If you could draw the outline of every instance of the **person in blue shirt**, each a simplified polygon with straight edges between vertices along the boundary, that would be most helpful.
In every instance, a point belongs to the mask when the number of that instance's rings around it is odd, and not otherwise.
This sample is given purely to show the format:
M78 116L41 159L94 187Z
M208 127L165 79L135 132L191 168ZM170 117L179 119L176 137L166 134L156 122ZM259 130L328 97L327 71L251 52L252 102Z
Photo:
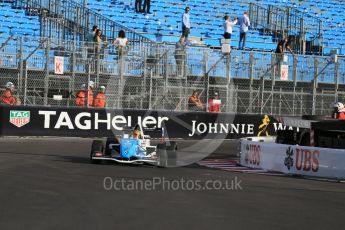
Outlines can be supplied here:
M239 18L237 23L240 27L240 36L239 45L239 49L243 49L245 46L246 38L246 34L250 25L249 15L248 12L244 12L243 16Z
M187 40L189 33L190 35L190 14L189 16L190 9L191 8L187 7L186 6L185 11L182 16L182 36L186 38Z

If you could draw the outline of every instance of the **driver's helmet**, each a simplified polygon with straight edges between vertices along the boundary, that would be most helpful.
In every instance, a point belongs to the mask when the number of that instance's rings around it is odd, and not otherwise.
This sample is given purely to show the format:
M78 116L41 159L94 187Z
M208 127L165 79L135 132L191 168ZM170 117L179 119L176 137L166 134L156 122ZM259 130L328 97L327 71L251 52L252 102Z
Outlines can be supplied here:
M14 84L11 82L7 82L5 86L7 90L8 89L9 89L13 91L14 89Z
M335 107L337 111L340 112L345 112L345 108L343 103L339 102L338 102L334 104L334 109Z
M136 129L133 131L132 137L133 135L133 139L134 138L138 139L140 135L140 131Z
M86 85L84 84L82 84L80 88L81 90L85 90L86 89Z

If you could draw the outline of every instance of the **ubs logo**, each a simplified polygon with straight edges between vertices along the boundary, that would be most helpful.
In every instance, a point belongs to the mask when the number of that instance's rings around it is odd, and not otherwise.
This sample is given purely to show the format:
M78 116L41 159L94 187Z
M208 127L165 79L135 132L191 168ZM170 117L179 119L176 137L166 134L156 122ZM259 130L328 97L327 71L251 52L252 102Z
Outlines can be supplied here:
M317 172L319 168L319 161L320 153L318 150L314 150L299 148L295 148L295 150L291 147L289 147L286 151L287 156L284 160L284 164L288 169L289 170L293 167L294 167L299 171L310 171Z

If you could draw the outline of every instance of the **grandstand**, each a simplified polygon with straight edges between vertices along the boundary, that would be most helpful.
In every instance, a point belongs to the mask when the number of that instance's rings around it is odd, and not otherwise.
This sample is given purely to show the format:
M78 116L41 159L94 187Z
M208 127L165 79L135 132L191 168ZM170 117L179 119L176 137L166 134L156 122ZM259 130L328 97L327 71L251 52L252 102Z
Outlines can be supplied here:
M318 114L328 113L329 104L343 98L345 78L345 59L339 55L338 62L334 63L329 55L332 50L337 50L338 54L344 54L343 45L344 40L340 36L344 31L344 18L340 10L345 8L343 3L324 1L315 2L309 1L225 1L221 0L211 1L195 0L173 1L163 0L151 1L151 14L134 13L134 1L120 0L57 1L25 0L0 0L2 27L0 38L2 43L0 54L1 85L10 78L18 84L18 93L24 104L35 104L73 106L73 95L78 88L89 79L95 80L97 86L107 84L109 99L108 107L123 108L186 110L187 98L194 89L202 91L202 100L207 101L210 93L217 91L223 99L223 111L233 112L256 113L287 114L295 115L307 113ZM233 48L230 54L223 54L220 49L223 30L222 26L224 13L234 17L241 16L244 11L250 11L252 24L248 36L246 50L237 50L239 31L235 28L231 44ZM185 6L191 6L192 36L192 43L188 45L185 67L182 76L176 76L176 65L174 57L174 44L178 39L181 29L181 15ZM273 51L276 46L278 32L299 41L294 45L296 56L287 55L288 75L283 79L277 71ZM86 37L93 25L97 25L103 30L105 42L102 57L88 55ZM111 45L111 41L116 38L120 28L125 30L130 43L124 59L119 58L116 48ZM61 76L54 73L54 56L63 56L65 73ZM63 101L57 101L52 99L53 94L63 94Z

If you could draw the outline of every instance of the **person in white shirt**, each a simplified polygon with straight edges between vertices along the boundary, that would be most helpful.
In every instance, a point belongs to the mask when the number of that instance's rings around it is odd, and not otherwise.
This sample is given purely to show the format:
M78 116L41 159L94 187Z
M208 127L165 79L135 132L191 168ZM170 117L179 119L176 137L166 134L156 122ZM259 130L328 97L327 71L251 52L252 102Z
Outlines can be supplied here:
M230 18L227 14L226 16L225 14L224 19L225 20L223 24L224 30L224 38L227 39L231 39L231 37L233 30L233 26L237 24L237 18L233 21L231 23Z
M128 44L128 41L126 37L125 32L124 30L120 30L118 34L118 38L116 38L116 39L113 43L118 49L119 60L122 57Z
M190 32L190 14L189 16L190 9L191 8L187 7L186 6L185 11L182 16L182 36L186 38L187 39Z

